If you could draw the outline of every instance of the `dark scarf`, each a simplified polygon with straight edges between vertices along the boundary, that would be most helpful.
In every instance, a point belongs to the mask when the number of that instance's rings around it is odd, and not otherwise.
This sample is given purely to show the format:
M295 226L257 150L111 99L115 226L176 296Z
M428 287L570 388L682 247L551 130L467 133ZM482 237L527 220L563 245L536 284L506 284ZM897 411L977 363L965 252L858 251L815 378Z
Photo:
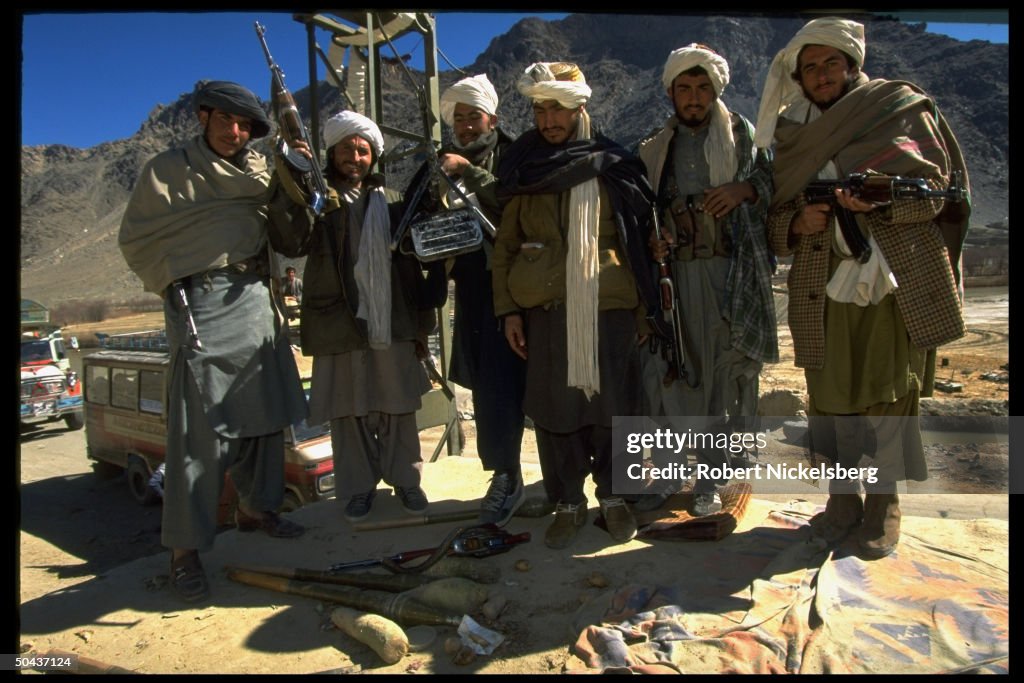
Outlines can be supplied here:
M634 275L649 321L659 334L666 332L659 316L660 297L654 277L647 245L651 227L651 214L656 198L647 178L644 164L615 142L599 134L588 140L570 141L561 145L553 145L547 142L535 128L522 135L504 151L498 169L499 184L496 192L499 203L503 206L515 195L549 194L560 193L595 177L600 179L612 203L625 258Z

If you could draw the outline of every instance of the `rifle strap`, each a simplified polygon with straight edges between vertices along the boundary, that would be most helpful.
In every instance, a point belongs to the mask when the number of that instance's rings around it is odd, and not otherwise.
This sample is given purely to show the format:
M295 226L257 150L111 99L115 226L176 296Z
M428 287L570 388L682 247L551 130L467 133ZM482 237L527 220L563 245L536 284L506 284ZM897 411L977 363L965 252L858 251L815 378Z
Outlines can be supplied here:
M420 573L436 563L449 554L452 549L457 538L464 532L465 528L461 527L457 527L446 536L444 540L426 560L414 566L406 567L399 562L395 562L390 558L385 558L381 561L381 565L393 573L406 574L413 574Z

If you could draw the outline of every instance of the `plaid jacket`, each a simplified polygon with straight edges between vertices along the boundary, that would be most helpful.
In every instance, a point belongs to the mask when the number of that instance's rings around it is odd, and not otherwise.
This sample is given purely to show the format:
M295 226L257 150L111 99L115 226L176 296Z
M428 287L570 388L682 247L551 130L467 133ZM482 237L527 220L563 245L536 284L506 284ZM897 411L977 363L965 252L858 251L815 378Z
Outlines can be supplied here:
M962 337L965 333L960 301L944 242L934 219L942 205L942 200L908 200L896 201L889 207L858 215L878 243L896 278L899 287L893 292L913 344L922 349L932 348ZM789 230L792 220L807 203L801 195L770 211L768 222L770 240L776 254L784 256L794 253L794 261L788 277L789 305L788 319L794 345L796 366L811 369L823 367L825 350L825 288L828 281L832 232L828 230L791 241ZM944 188L942 181L929 181L934 189Z

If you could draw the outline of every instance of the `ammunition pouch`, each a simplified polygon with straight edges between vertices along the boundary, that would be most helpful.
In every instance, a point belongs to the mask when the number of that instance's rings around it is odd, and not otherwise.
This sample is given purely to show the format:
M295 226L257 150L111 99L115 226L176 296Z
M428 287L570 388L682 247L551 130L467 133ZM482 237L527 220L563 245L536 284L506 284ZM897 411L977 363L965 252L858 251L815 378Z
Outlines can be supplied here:
M678 195L672 199L665 212L664 219L667 225L674 229L677 247L676 258L683 261L689 261L695 258L709 258L713 256L730 256L732 252L732 240L726 219L717 220L703 209L700 195Z

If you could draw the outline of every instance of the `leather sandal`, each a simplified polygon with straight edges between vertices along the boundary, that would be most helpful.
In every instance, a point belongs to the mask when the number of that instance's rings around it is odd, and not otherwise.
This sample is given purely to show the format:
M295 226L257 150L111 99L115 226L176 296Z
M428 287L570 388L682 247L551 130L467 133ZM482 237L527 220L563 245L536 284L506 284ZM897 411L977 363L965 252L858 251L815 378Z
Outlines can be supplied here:
M198 602L208 598L210 594L209 584L199 558L198 552L193 551L175 560L172 552L169 581L171 588L180 599L189 603Z
M293 538L301 536L305 531L305 527L282 517L275 512L267 511L263 512L262 517L252 517L237 508L235 514L235 519L237 530L243 532L249 532L260 530L264 532L269 536L276 538Z

